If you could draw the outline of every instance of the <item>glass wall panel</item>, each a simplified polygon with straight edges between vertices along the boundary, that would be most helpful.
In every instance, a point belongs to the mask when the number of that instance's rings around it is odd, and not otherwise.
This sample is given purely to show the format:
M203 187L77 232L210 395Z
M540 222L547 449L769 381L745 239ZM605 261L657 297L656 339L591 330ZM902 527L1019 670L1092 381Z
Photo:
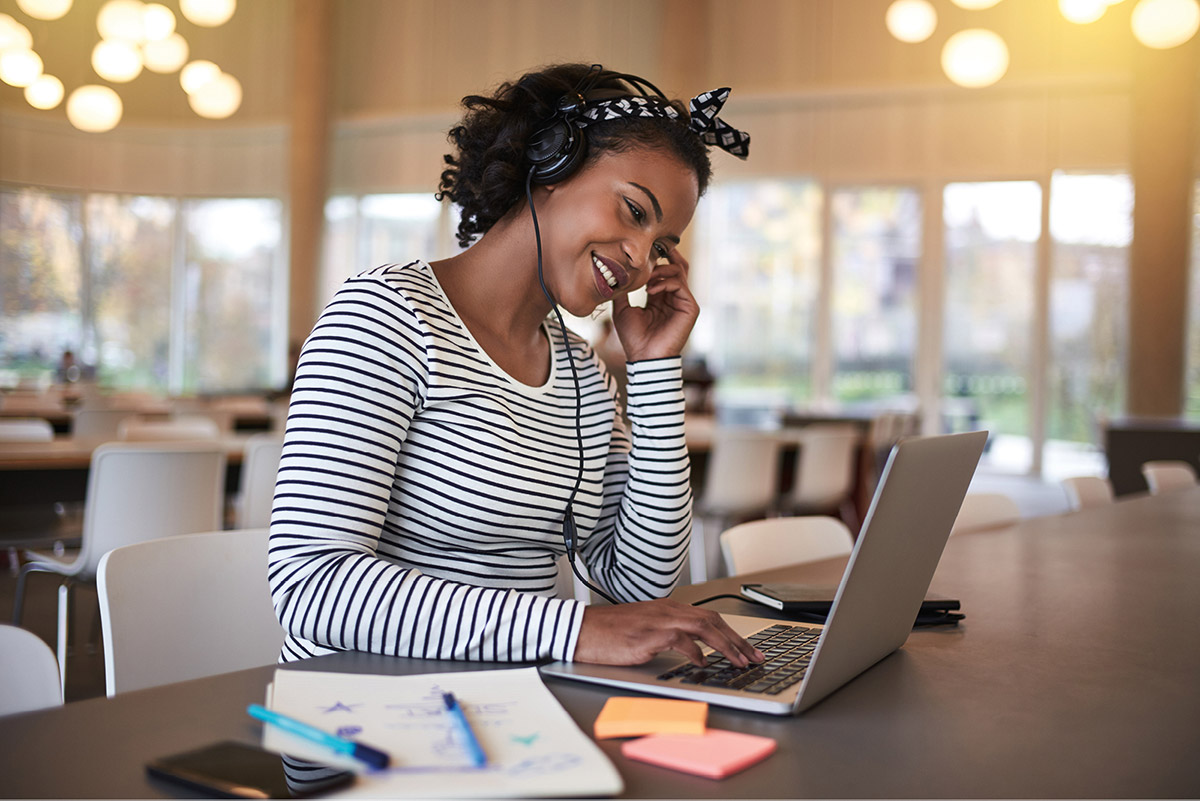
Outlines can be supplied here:
M884 402L910 396L913 391L913 369L917 346L918 267L921 248L921 205L919 191L907 187L842 188L831 193L831 215L832 311L834 371L832 385L833 398L843 403Z
M169 379L171 281L176 203L168 198L94 194L87 197L87 221L92 310L97 356L95 363L97 378L102 384L123 389L150 389L166 392Z
M183 306L184 352L181 389L187 394L249 391L272 387L273 336L284 329L282 321L274 321L275 293L283 291L278 282L282 240L281 203L271 198L190 200L185 203L186 253L182 290Z
M1187 349L1187 368L1185 376L1185 414L1192 419L1200 419L1200 182L1196 182L1194 193L1189 299L1189 323Z
M359 240L361 244L359 263L348 265L343 278L388 263L406 263L415 259L431 261L439 257L438 226L442 211L441 203L430 193L368 195L361 198L360 205Z
M812 399L811 375L821 247L821 218L822 190L816 182L805 180L759 180L715 185L701 202L701 212L695 230L702 269L693 272L692 284L703 309L693 336L692 350L706 355L709 370L719 378L718 403L760 405L795 405Z
M21 382L48 384L64 350L71 350L82 363L84 340L81 197L54 193L32 188L0 189L0 386L11 387Z
M368 268L360 263L357 257L357 198L350 196L336 196L328 199L325 206L325 226L321 264L321 296L318 300L322 308L329 301L347 277Z
M1041 224L1041 190L1037 182L948 183L943 194L945 234L945 294L943 352L944 427L950 429L982 427L993 432L986 460L999 469L1025 473L1032 466L1031 420L1028 390L1032 348L1036 253Z
M1053 244L1049 306L1050 356L1047 375L1047 415L1043 473L1050 479L1085 473L1100 474L1105 469L1099 420L1119 414L1124 407L1128 330L1129 247L1132 237L1133 185L1128 175L1087 175L1057 172L1051 180L1050 225Z

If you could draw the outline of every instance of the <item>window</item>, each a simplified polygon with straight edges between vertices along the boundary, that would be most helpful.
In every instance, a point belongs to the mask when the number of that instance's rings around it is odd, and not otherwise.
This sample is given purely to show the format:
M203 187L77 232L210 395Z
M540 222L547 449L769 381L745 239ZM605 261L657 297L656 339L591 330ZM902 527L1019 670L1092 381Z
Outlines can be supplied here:
M83 275L81 256L82 213L80 197L25 188L0 190L0 353L3 384L10 387L22 382L46 381L64 350L72 350L85 361L88 354L80 353L84 328Z
M945 187L943 197L945 233L945 282L943 342L943 411L946 428L987 428L993 433L987 459L990 465L1015 472L1027 472L1033 464L1028 386L1031 375L1031 364L1037 243L1041 232L1041 188L1036 182L953 183Z
M0 188L0 384L11 386L22 380L49 384L63 350L71 349L102 385L117 389L210 393L274 388L285 381L286 266L282 262L282 203L276 199L193 199L47 191L34 187Z
M176 203L162 197L137 197L97 194L87 196L87 241L95 358L86 360L95 364L97 379L103 384L125 388L149 389L166 387L169 376L171 281Z
M274 321L275 297L282 294L278 260L282 236L281 203L275 199L239 199L189 200L185 205L186 230L182 309L184 352L181 387L184 392L242 392L277 384L279 377L272 374L272 355L281 351L271 337L283 328L283 320Z
M693 272L693 285L703 311L692 338L692 347L705 355L713 372L721 376L719 399L723 404L794 405L812 398L811 373L820 259L822 190L813 180L763 180L714 185L704 200L696 227L701 268Z
M1119 414L1124 406L1128 324L1129 245L1132 239L1133 185L1128 175L1084 175L1058 172L1051 178L1050 227L1053 242L1049 307L1050 356L1047 370L1046 471L1048 477L1102 473L1106 466L1100 450L1099 419Z
M832 398L841 403L889 401L913 393L913 364L917 346L918 267L921 250L921 202L917 190L904 188L854 188L835 190L831 195L831 218L832 310L834 371L832 385Z

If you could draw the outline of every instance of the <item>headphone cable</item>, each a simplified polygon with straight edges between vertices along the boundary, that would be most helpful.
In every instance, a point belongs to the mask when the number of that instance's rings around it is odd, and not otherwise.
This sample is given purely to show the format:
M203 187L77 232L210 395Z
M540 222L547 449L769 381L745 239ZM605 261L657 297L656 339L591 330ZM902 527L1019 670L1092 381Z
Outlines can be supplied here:
M533 222L537 252L537 271L539 284L543 293L551 304L559 325L563 344L566 350L576 392L575 424L578 449L578 472L566 506L563 522L563 537L569 563L574 574L587 588L614 605L620 603L606 592L597 587L584 577L576 564L576 541L577 531L573 513L573 502L581 484L584 470L584 456L581 419L582 389L565 324L557 303L546 287L543 274L543 259L539 225L531 188L533 175L536 168L530 168L525 184L526 195Z

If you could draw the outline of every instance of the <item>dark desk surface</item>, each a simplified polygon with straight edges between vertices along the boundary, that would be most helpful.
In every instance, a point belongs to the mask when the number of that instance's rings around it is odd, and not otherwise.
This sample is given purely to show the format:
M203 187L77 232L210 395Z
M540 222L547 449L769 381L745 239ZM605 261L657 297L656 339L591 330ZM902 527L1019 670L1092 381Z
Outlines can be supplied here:
M1123 501L1111 507L1033 520L1004 531L961 535L950 541L934 582L934 590L960 598L968 617L959 629L915 631L904 647L798 718L780 718L711 708L709 725L774 737L780 750L768 760L722 782L711 781L625 760L615 740L600 743L624 777L628 797L1197 797L1200 793L1200 493L1200 489ZM20 797L151 797L181 795L169 786L151 783L141 773L144 760L226 737L256 743L261 729L243 713L247 703L260 701L274 668L267 667L68 705L64 708L0 719L0 795ZM469 664L393 659L363 654L340 654L299 664L295 668L389 673L471 669ZM546 683L586 732L609 694L602 689L551 678ZM755 578L834 583L840 574L840 559L757 574ZM725 579L676 591L681 599L694 600L734 588L741 580ZM722 601L727 612L743 607L740 601Z

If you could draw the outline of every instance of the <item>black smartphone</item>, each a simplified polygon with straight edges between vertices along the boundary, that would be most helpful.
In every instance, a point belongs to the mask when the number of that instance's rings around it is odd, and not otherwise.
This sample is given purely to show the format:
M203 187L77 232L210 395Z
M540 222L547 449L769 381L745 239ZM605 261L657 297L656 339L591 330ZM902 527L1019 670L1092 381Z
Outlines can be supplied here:
M223 741L197 749L152 760L145 766L148 775L184 785L212 796L227 798L283 799L313 796L351 783L355 777L352 771L327 766L268 751L259 747L232 741Z

